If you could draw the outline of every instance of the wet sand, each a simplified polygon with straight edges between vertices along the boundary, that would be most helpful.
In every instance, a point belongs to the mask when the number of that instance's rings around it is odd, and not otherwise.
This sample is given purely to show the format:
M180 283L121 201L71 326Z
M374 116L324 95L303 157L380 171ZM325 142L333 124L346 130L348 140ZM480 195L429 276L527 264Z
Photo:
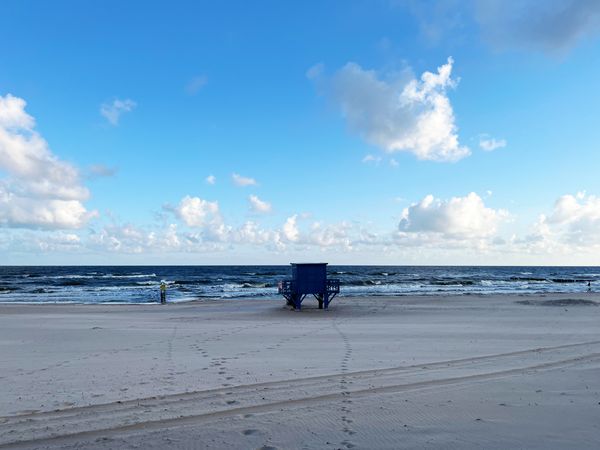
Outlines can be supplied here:
M280 300L220 300L165 305L0 305L0 448L251 448L274 449L305 448L498 448L598 448L600 431L600 295L585 293L564 295L365 298L338 298L328 311L316 310L316 301L307 300L303 312L289 311Z

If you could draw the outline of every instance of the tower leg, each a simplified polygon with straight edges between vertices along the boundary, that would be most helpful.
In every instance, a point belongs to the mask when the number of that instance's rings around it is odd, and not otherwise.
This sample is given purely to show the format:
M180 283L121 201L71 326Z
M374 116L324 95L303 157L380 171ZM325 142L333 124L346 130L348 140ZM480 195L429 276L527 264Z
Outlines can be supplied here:
M296 294L296 295L293 296L295 310L298 311L302 310L301 309L301 296Z
M323 309L323 305L324 301L323 300L323 296L322 294L318 294L317 296L318 304L319 309Z
M330 294L326 293L324 295L324 307L327 311L329 304L329 295Z

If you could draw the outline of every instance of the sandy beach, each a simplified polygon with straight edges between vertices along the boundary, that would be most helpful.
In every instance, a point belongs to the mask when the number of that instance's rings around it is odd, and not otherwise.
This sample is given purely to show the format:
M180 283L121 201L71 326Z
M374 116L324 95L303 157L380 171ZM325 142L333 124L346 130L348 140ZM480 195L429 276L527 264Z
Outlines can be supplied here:
M302 312L289 311L280 300L220 300L164 305L0 305L0 448L217 448L221 449L470 448L502 449L511 448L599 448L600 425L600 295L588 293L538 296L463 296L336 298L329 311L316 310L316 302L307 300Z

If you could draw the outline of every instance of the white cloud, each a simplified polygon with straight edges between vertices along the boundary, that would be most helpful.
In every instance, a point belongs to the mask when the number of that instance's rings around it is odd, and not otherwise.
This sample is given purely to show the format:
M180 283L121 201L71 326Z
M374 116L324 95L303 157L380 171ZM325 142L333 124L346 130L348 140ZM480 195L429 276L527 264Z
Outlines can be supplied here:
M40 230L12 230L8 229L0 233L0 250L5 251L7 255L11 252L24 253L30 253L37 255L41 252L73 252L83 248L83 242L80 236L72 232Z
M238 174L237 173L233 173L232 175L232 179L235 185L242 187L258 185L255 179L249 177L245 177Z
M500 48L514 48L537 49L554 52L567 50L583 39L600 34L600 3L596 0L548 0L544 1L534 0L507 1L503 0L475 0L475 17L479 24L483 35L493 46Z
M507 143L505 139L497 139L485 134L480 135L479 142L479 147L485 151L492 151L497 149L506 147Z
M289 241L294 242L299 240L300 234L297 224L297 215L293 215L288 218L284 224L282 229L284 237Z
M325 226L318 222L314 222L311 226L309 233L304 237L303 242L323 248L328 247L338 247L350 250L352 247L352 239L349 234L351 227L350 225L344 222L337 224Z
M589 244L600 244L600 198L593 195L586 195L579 192L576 196L568 194L561 196L555 203L552 213L545 221L548 226L553 227L555 232L561 234L562 240L575 244L585 246Z
M176 224L170 224L163 229L149 231L141 227L127 223L122 225L116 224L105 225L100 231L92 233L85 245L93 250L102 250L111 252L140 254L148 252L157 251L163 252L168 251L176 251L185 250L182 240L178 233Z
M403 210L399 226L400 232L417 233L434 233L446 238L463 240L484 238L492 236L496 233L499 224L508 218L508 213L503 210L496 210L486 207L483 201L477 194L473 192L464 197L454 197L449 200L441 200L429 195L418 202Z
M376 156L371 154L367 154L362 160L363 163L373 163L377 164L381 162L382 158L380 156Z
M272 208L271 203L261 200L258 196L254 195L250 195L248 199L249 201L251 210L256 213L267 213L271 212Z
M568 194L562 196L557 199L550 214L540 214L537 220L532 224L530 233L521 238L514 235L510 242L511 248L516 254L532 254L547 258L541 261L547 261L549 257L560 264L566 261L570 263L581 264L582 262L595 264L600 247L600 197L580 192L574 195Z
M186 92L190 95L194 95L198 93L208 82L208 77L204 75L201 75L193 77L186 86Z
M9 94L4 97L0 96L0 169L8 175L0 181L0 224L11 227L48 228L77 228L82 226L96 213L87 211L82 202L89 198L89 191L82 185L80 174L76 167L57 158L50 150L47 143L35 129L35 119L25 111L26 102L22 99Z
M300 248L308 248L313 247L324 248L329 247L352 248L352 240L349 232L352 227L347 223L324 225L318 222L313 222L305 231L301 231L298 222L299 215L295 214L287 218L281 228L271 229L265 229L255 222L248 221L237 227L225 224L219 213L216 203L207 202L201 199L187 196L183 199L177 207L168 208L188 226L198 230L179 237L183 248L198 250L210 245L212 249L224 249L235 244L260 246L267 249L278 251L284 250L289 246Z
M265 246L269 249L276 250L282 250L286 247L282 241L280 232L276 230L267 230L260 228L260 226L253 221L246 222L240 227L232 232L231 240L242 245L256 245Z
M115 126L118 125L120 118L123 113L130 112L137 106L136 102L130 99L120 100L121 99L116 99L109 103L102 103L100 110L100 114L107 119L110 124Z
M459 143L453 110L446 90L455 86L457 82L451 78L453 59L449 57L447 63L439 67L436 73L424 72L418 80L408 72L379 74L372 70L366 70L355 63L349 62L335 74L332 80L332 97L339 106L350 128L362 136L368 143L379 147L388 152L406 151L415 154L418 159L440 161L456 161L470 154L470 150Z
M173 209L178 217L189 227L202 227L210 223L221 223L221 219L218 202L217 201L211 202L197 197L185 196L180 202L178 206Z
M84 225L93 215L87 212L84 206L79 201L73 200L63 200L37 199L24 197L20 197L7 191L0 187L0 224L15 227L48 228L78 228Z
M214 185L216 182L216 177L214 175L210 175L206 177L205 181L207 184Z

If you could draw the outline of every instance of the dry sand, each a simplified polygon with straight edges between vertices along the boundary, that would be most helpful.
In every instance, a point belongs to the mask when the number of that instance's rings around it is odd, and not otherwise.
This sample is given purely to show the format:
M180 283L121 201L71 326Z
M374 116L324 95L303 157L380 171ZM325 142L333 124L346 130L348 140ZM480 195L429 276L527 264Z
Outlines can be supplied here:
M262 300L234 300L162 305L0 305L0 448L189 448L296 449L376 448L595 449L600 447L600 297L589 293L577 295L366 298L336 298L329 311L318 310L308 299L302 312L289 311L281 302Z

